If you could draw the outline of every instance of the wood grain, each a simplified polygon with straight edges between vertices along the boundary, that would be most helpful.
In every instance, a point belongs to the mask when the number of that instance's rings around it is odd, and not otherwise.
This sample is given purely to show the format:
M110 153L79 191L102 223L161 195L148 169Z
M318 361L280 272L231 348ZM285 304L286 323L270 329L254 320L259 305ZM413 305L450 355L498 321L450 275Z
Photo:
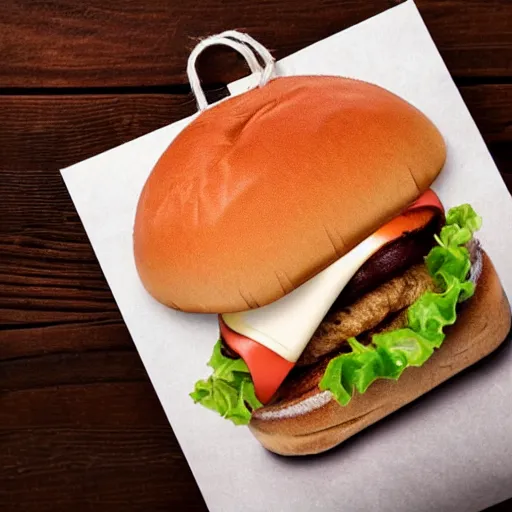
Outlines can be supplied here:
M2 119L0 126L0 161L6 172L4 179L10 184L0 183L0 187L11 186L21 178L25 186L32 182L43 200L48 199L49 190L45 190L46 170L62 168L133 139L194 113L196 109L194 100L190 94L177 95L161 94L103 94L98 95L0 96L0 111ZM512 173L512 84L491 84L487 85L461 86L460 91L468 107L492 152L500 153L500 171ZM45 177L41 180L33 173L27 181L18 170L40 169ZM53 189L57 177L51 179ZM68 202L63 196L60 201Z
M0 138L3 142L0 148L0 161L4 167L15 170L33 168L62 168L121 144L192 114L196 111L195 101L191 94L179 95L157 94L113 94L111 95L61 95L39 96L0 96L0 111L2 119L0 126Z
M83 377L97 367L98 358L106 358L100 365L104 382L91 383L90 378L79 379L73 384L45 382L45 376L62 373L57 368L66 367L66 360L58 361L54 358L34 360L31 368L23 368L33 374L26 383L19 382L17 388L0 394L0 504L5 512L81 511L100 510L105 512L123 510L135 511L172 510L204 511L206 508L186 462L149 383L142 374L136 354L126 354L116 362L116 353L75 357L75 362L67 369L71 374L75 370ZM13 374L21 375L12 365L26 363L18 362L9 363ZM131 365L134 369L131 373L125 369Z
M272 50L279 58L398 4L401 0L319 0L312 5L309 1L269 0L261 1L239 0L233 9L221 0L203 0L191 2L120 0L108 3L101 0L7 0L8 9L2 9L0 17L0 46L3 50L0 71L0 87L84 87L168 85L186 83L184 71L188 54L198 38L230 28L244 29ZM457 76L510 77L512 38L510 27L512 4L509 0L417 0L417 4L451 72ZM241 61L230 52L222 52L219 59L204 55L210 66L201 66L201 75L207 83L220 81L219 72L226 78L226 69L234 70L226 79L239 75L242 68Z
M460 87L460 92L488 146L498 168L503 175L512 173L512 84L494 85L488 85ZM511 182L508 178L505 182L512 194Z
M203 511L207 510L184 459L179 454L179 448L169 428L158 429L153 428L128 431L84 429L42 429L26 431L19 430L0 433L1 443L9 446L9 452L4 456L0 470L0 481L6 501L2 500L2 511L7 512L26 512L87 511L98 510L102 512L131 511Z

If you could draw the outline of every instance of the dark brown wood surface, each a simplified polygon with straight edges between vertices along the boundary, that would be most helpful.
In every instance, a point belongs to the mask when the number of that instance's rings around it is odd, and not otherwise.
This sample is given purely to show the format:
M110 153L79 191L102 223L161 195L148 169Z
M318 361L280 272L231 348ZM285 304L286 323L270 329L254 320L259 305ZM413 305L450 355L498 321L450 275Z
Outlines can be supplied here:
M321 0L315 3L302 0L197 0L193 2L150 0L4 0L0 8L0 287L0 511L110 511L205 510L204 503L153 390L57 170L167 124L195 111L184 73L186 57L197 37L228 28L240 28L250 32L280 57L399 3L395 0ZM417 0L417 4L508 186L512 191L512 2L508 0ZM240 60L229 52L211 51L200 62L201 75L212 90L245 72Z

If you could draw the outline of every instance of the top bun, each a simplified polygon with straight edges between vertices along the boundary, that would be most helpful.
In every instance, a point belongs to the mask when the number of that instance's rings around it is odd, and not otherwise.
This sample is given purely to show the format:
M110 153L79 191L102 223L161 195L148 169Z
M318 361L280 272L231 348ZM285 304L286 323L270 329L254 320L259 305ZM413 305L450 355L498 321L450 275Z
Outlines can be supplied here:
M144 286L159 302L183 311L225 313L263 306L282 297L334 262L397 214L427 190L443 166L446 154L443 138L430 120L403 99L377 86L347 78L302 76L275 79L262 87L224 101L202 113L180 133L159 159L145 185L138 203L134 229L134 249L136 265Z

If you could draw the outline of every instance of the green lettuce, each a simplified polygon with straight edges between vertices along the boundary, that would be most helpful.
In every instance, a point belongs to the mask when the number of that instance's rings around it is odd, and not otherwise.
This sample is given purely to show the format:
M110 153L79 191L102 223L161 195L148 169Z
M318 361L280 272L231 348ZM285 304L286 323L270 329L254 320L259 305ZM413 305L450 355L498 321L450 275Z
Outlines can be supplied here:
M194 391L190 395L195 403L199 403L204 406L219 413L223 417L230 420L237 425L244 425L249 423L251 416L251 411L262 406L255 394L254 386L247 366L242 359L232 359L224 356L221 351L221 340L219 339L214 348L213 353L208 364L213 370L213 374L206 380L201 380L196 383Z
M446 216L446 223L439 236L435 236L438 245L429 252L425 263L438 288L438 292L427 291L407 309L408 321L407 327L374 335L370 344L364 346L353 337L348 340L352 351L339 355L330 361L319 385L320 389L330 391L338 402L342 405L348 404L356 390L363 394L373 382L379 378L398 379L406 368L422 366L430 357L435 349L440 347L445 337L444 328L455 323L457 303L466 300L474 294L474 284L467 279L471 265L469 253L465 246L481 225L481 219L467 203L449 210Z
M474 294L474 284L467 278L471 265L469 253L465 246L481 225L481 219L468 203L448 210L446 222L439 235L435 237L437 244L429 253L425 261L427 268L437 285L437 292L426 292L408 308L408 324L405 328L374 335L370 344L364 346L353 337L348 340L352 352L342 354L331 360L319 384L320 390L329 390L341 405L349 404L355 390L363 394L373 382L379 378L398 379L406 367L421 367L429 358L435 349L440 347L445 337L444 328L456 322L456 304L469 298ZM233 359L222 356L220 339L216 344L208 365L213 369L213 374L206 380L199 380L190 396L195 402L217 412L237 425L249 424L252 411L262 406L255 394L254 386L248 368L242 359Z

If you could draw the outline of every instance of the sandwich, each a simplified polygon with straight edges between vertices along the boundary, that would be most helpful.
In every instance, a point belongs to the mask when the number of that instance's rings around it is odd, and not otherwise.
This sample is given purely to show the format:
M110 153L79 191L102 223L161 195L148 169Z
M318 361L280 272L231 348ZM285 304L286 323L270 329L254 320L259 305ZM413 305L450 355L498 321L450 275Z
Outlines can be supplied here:
M264 86L225 100L201 113L172 142L154 167L142 191L134 222L134 255L139 276L146 290L158 301L179 311L218 314L219 340L212 340L211 375L196 382L191 399L238 425L246 425L266 449L282 455L316 454L331 448L412 401L493 351L503 342L511 326L510 307L491 260L474 235L483 222L471 205L464 203L445 208L431 186L445 164L446 148L441 133L423 113L396 95L375 85L345 77L277 77Z

